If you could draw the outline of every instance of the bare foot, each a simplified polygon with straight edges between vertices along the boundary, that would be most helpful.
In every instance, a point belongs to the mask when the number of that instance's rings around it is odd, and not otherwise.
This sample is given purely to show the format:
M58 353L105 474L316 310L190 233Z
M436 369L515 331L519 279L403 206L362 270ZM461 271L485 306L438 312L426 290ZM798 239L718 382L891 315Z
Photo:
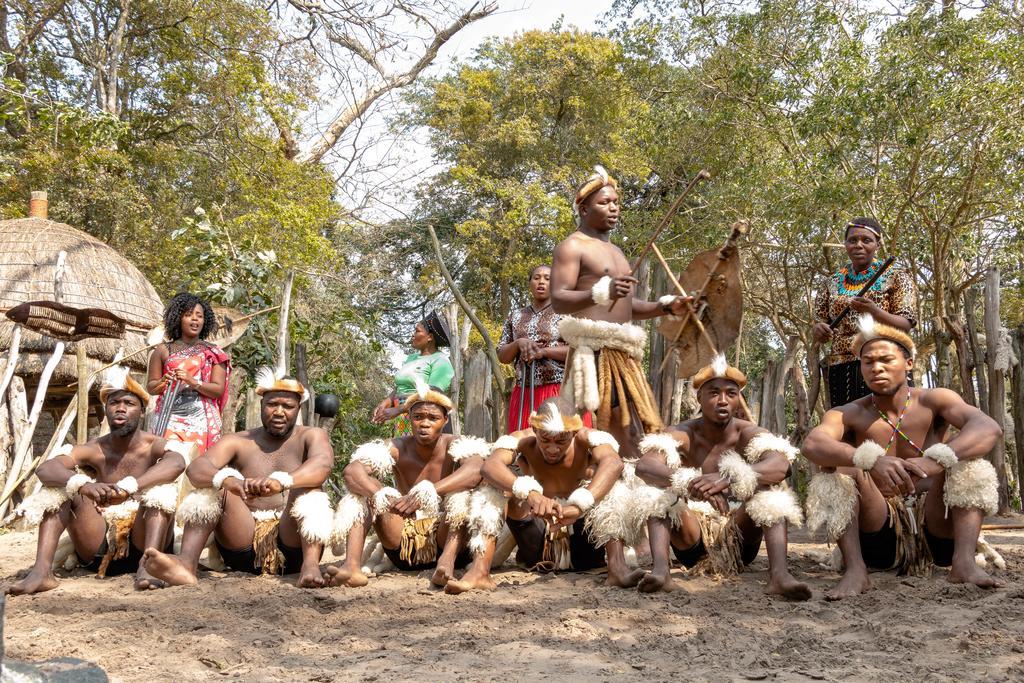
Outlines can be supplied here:
M11 595L25 595L48 591L54 589L59 585L59 581L51 571L43 572L37 572L34 568L25 578L15 583L9 587L6 592Z
M135 590L153 590L166 587L166 583L154 577L147 572L141 561L135 577L134 584Z
M765 593L779 595L789 600L800 601L805 601L810 599L812 594L808 586L804 583L798 581L787 571L774 575L770 575L769 581Z
M866 568L863 567L858 569L854 569L848 568L835 588L826 592L824 596L827 601L835 601L861 594L871 588L871 583Z
M447 583L444 589L446 593L453 595L459 594L473 590L494 591L497 586L489 574L474 577L467 573L462 580L451 579Z
M435 571L432 575L430 579L431 584L440 588L444 588L451 578L453 573L452 568L438 565Z
M626 588L637 586L641 580L645 575L644 571L639 569L627 571L623 576L609 569L605 583L605 585Z
M346 565L340 567L336 566L328 566L324 575L327 585L334 586L361 587L368 584L368 579L364 573L359 569L354 570Z
M651 571L644 576L640 581L638 585L638 590L643 593L666 592L672 592L678 587L668 572L662 574Z
M313 564L311 568L303 564L298 580L297 585L303 588L317 588L324 587L326 583L324 575L321 572L318 564Z
M184 585L193 585L197 583L197 576L191 571L176 557L159 551L154 548L149 548L144 553L141 564L151 576L162 581L171 586Z
M963 564L963 566L954 565L950 570L947 580L951 583L969 583L984 588L995 588L1003 586L1002 582L997 580L986 572L972 561Z

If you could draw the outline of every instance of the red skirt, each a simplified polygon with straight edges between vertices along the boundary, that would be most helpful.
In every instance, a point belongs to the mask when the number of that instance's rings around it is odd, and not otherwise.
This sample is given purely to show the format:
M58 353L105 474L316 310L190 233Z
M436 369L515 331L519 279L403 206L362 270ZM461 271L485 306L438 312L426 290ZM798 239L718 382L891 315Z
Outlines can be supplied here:
M509 402L507 433L513 432L529 428L530 403L529 389L524 392L522 386L516 385L513 389ZM553 383L534 386L533 405L535 411L544 400L559 395L561 384ZM583 414L583 422L588 427L592 426L592 415L588 412Z

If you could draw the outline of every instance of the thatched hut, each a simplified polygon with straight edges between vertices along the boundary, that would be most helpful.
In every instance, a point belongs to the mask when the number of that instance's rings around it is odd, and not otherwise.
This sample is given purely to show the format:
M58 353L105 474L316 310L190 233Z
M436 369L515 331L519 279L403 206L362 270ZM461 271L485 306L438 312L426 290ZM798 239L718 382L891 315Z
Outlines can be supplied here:
M112 361L119 348L128 354L145 347L145 331L161 323L163 305L154 288L138 269L108 245L80 230L48 219L44 193L35 193L28 218L0 221L0 307L5 310L29 300L54 300L54 279L58 255L62 251L67 253L62 281L62 302L70 306L101 308L123 318L129 327L123 339L92 339L67 343L64 355L50 380L43 415L62 412L73 398L78 371L76 357L78 344L84 344L90 372ZM55 340L23 328L15 375L23 379L31 402L44 366L55 346ZM0 324L0 354L8 355L15 324L2 317ZM134 371L145 371L148 355L142 352L127 361ZM90 402L95 419L90 423L98 422L98 399ZM42 420L36 434L48 432Z

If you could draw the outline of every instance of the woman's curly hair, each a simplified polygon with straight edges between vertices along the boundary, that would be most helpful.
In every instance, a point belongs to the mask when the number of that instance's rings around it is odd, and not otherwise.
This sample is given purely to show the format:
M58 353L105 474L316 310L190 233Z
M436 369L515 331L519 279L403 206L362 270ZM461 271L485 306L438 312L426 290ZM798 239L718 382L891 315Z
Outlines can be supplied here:
M203 340L217 331L217 324L213 310L209 303L195 295L187 292L183 292L175 295L169 303L164 313L164 327L167 335L172 341L181 338L181 321L183 316L194 309L197 304L202 307L204 315L204 323L197 338Z

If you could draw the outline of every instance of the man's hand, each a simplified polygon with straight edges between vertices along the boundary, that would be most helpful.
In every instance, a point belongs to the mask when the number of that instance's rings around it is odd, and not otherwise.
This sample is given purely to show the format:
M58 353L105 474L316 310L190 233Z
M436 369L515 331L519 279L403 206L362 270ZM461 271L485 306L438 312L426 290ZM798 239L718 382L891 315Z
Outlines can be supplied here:
M259 478L248 478L242 483L246 496L251 498L264 497L277 494L282 493L284 489L282 484L278 480L267 477Z
M856 313L870 313L876 317L878 312L880 312L878 305L864 297L856 296L851 298L850 306Z
M574 505L568 505L561 508L561 514L557 520L556 526L561 527L567 527L573 525L578 520L582 513L580 509Z
M812 335L815 341L820 344L828 342L833 337L833 331L827 323L819 322L814 325L812 329Z
M128 497L126 492L122 491L112 484L94 482L83 485L79 490L79 494L94 501L99 506L103 506L110 505L122 502Z
M631 297L635 288L635 285L639 282L637 278L628 275L613 278L609 290L610 298L614 301L621 298Z
M728 500L722 492L708 497L707 502L718 512L723 515L727 515L729 512L729 505Z
M921 456L904 460L905 466L909 468L916 468L920 471L925 473L924 477L914 473L912 476L920 478L931 478L941 474L944 470L943 466L933 459Z
M924 479L927 475L919 466L894 456L883 455L879 457L869 474L882 493L888 497L897 493L906 496L915 493L915 484L911 476L912 474Z
M405 518L414 518L417 512L421 507L419 499L415 496L411 495L406 495L392 502L388 510Z
M685 315L689 311L693 310L694 298L691 296L677 296L669 306L668 305L671 315L679 317Z
M228 494L232 494L237 496L244 500L248 500L249 496L246 491L245 482L235 477L227 477L220 488Z
M534 516L541 519L548 520L561 517L562 513L561 505L554 500L546 497L540 494L535 491L531 491L526 500L527 505Z
M543 358L543 349L536 342L529 338L525 337L515 340L519 348L519 355L522 361L529 362L538 359Z
M728 488L730 484L729 480L718 472L713 472L704 474L692 480L688 487L688 497L697 500L710 501L711 497L722 493Z

